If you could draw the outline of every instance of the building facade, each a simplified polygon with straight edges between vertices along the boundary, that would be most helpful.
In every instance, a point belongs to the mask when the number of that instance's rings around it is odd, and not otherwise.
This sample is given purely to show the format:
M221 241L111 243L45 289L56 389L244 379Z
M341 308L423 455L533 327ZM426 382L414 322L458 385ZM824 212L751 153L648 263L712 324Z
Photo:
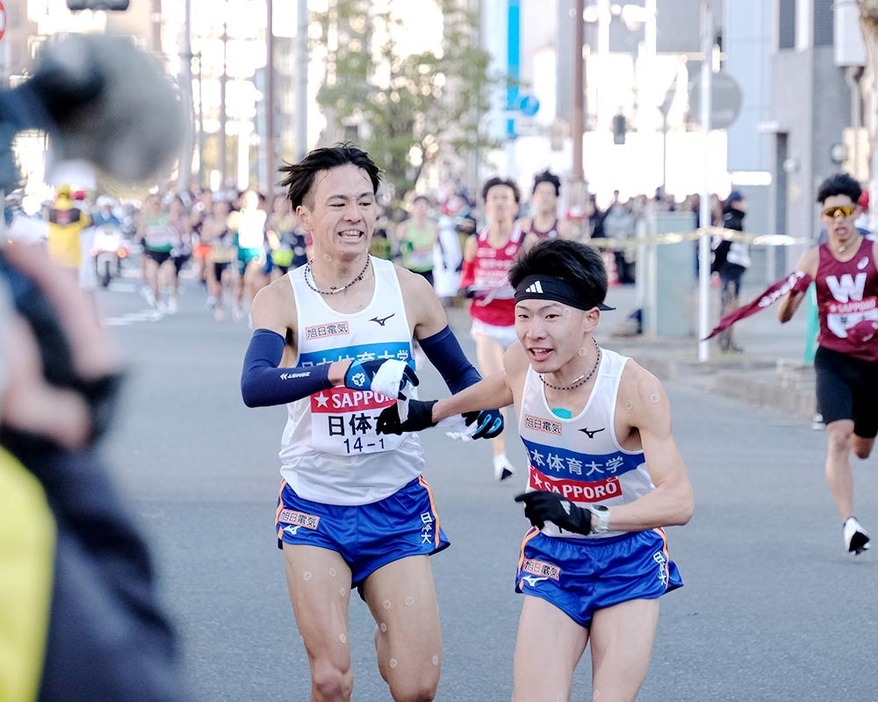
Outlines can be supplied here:
M857 82L864 60L858 25L858 11L855 0L775 0L771 85L771 119L766 129L773 137L773 151L771 160L774 231L815 241L819 228L819 219L814 197L818 184L834 172L844 169L864 180L866 175L858 164L863 162L862 150L866 145L856 146L851 129L860 123L861 110ZM792 268L806 244L787 248L778 263L778 271L783 272ZM851 148L845 148L846 139Z

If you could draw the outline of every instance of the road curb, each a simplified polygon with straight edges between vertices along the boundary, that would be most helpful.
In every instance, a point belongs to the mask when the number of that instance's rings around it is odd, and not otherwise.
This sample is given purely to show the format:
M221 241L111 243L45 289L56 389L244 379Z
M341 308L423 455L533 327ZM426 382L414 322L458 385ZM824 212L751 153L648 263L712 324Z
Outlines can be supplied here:
M664 381L680 383L703 391L746 401L752 404L771 408L801 419L809 419L814 415L816 404L814 366L789 359L764 359L743 357L734 362L710 361L703 363L685 358L674 357L674 352L670 350L658 356L655 351L628 348L619 350L625 355L629 355L645 368Z

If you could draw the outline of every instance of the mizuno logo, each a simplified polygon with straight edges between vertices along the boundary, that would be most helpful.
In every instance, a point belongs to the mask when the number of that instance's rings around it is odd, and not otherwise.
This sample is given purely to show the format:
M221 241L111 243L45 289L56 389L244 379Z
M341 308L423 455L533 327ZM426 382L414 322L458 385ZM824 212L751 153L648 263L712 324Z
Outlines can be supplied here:
M525 292L530 293L543 294L543 290L540 281L536 281L528 286L525 290Z
M589 439L593 439L597 433L605 430L605 428L602 428L594 430L590 430L586 427L578 430L586 434Z
M372 321L378 323L381 327L385 327L386 321L395 315L395 313L394 313L382 318L377 317L377 316L370 319L367 321Z
M522 576L521 581L527 583L530 587L534 587L538 582L548 580L548 577L537 577L532 575Z

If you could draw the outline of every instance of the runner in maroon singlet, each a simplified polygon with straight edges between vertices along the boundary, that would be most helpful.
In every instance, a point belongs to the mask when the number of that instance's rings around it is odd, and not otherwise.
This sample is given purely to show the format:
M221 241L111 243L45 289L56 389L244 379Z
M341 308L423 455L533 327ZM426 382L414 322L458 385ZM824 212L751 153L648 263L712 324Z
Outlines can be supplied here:
M531 201L532 211L531 216L522 220L520 224L523 231L534 236L538 240L550 239L558 237L569 239L574 238L574 229L566 219L559 219L557 210L561 184L560 178L556 175L547 170L537 174L534 178Z
M843 521L843 538L847 550L857 555L870 547L869 535L853 513L853 475L850 463L850 452L864 460L870 456L878 429L878 256L878 244L859 233L854 223L860 209L858 202L861 192L859 182L843 172L829 178L818 189L817 202L821 204L821 220L828 233L828 242L807 251L798 262L798 269L806 274L805 280L815 280L820 328L815 359L817 400L826 425L828 445L825 472L836 506ZM781 323L789 321L804 298L806 285L790 291L781 303L778 313Z

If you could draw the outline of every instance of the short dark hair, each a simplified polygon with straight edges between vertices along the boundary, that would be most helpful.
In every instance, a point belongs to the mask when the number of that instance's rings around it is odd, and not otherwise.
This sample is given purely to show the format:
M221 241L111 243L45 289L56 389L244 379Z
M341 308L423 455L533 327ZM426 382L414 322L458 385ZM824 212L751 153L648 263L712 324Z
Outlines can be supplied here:
M608 278L602 255L594 248L583 243L571 240L557 238L540 242L522 254L509 271L508 279L514 289L526 278L533 275L545 275L561 278L580 289L584 298L597 305L604 302L608 287Z
M824 180L819 186L817 191L816 202L822 204L830 197L841 195L847 195L853 203L857 203L862 193L862 188L859 182L847 173L841 172L833 175Z
M519 204L521 195L519 188L513 179L506 179L495 176L486 181L482 189L482 200L486 202L487 195L490 189L496 186L505 186L511 188L513 191L515 202Z
M532 195L536 190L537 186L541 183L546 182L551 183L554 187L556 197L560 195L561 182L559 177L548 170L546 170L534 176L534 181L532 189Z
M368 154L348 141L331 146L314 149L296 164L286 164L279 169L285 176L279 184L287 189L289 199L294 209L303 204L313 208L312 189L315 177L318 172L350 164L362 169L368 174L373 186L373 194L377 194L381 178L381 171ZM309 198L310 202L304 203Z

